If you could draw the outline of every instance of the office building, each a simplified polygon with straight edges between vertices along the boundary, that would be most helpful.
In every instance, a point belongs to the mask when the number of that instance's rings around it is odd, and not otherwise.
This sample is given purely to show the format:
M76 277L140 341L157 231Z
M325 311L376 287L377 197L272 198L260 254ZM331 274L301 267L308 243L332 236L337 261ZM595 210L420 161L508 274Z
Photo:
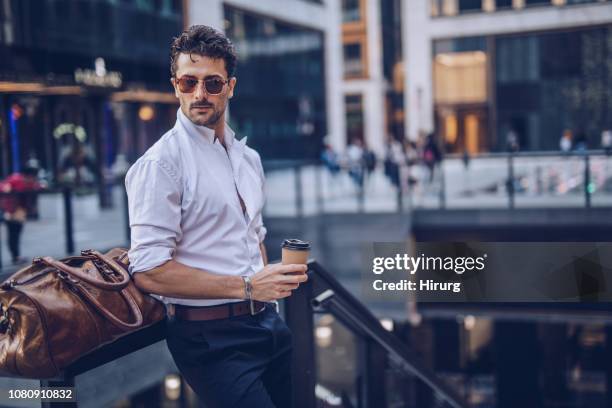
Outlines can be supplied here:
M229 121L239 136L248 136L248 144L258 150L264 160L277 159L318 159L325 141L340 150L344 142L344 119L341 88L342 76L341 68L340 7L338 1L272 0L251 1L243 0L212 0L207 2L190 1L187 6L188 24L205 24L223 30L234 43L238 54L237 84L235 96L230 105Z
M3 176L21 169L27 161L38 163L49 182L69 182L101 184L113 170L131 163L171 125L178 105L169 81L169 47L171 39L183 28L182 2L178 0L148 1L41 1L4 1L0 6L0 134L0 170Z
M520 150L558 150L560 138L564 132L571 132L575 144L595 148L600 147L601 132L612 127L611 103L612 97L612 2L603 0L417 0L404 3L403 43L407 74L405 78L406 132L409 138L417 139L420 134L434 131L447 152L481 152L506 150L509 138L517 137Z
M397 0L342 0L342 29L344 81L343 90L347 129L345 143L350 143L355 140L362 140L366 146L382 157L384 153L385 142L391 138L402 140L404 136L403 123L404 119L403 104L403 70L401 40L401 2Z

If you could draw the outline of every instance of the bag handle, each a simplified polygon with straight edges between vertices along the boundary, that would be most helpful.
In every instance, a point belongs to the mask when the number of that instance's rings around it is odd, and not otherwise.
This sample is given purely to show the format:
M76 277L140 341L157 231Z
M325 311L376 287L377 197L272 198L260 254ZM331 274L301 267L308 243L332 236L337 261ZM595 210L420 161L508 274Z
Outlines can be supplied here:
M135 316L135 322L131 323L124 322L107 309L85 288L78 284L74 285L79 289L79 293L83 295L97 310L113 324L117 327L123 329L133 329L140 328L143 323L143 315L137 303L127 289L120 290L120 294L128 305L131 315Z
M120 281L114 282L110 282L94 278L84 273L79 269L68 265L49 256L33 258L33 263L43 263L55 268L68 274L77 279L88 283L100 289L118 291L124 289L130 283L130 277L127 271L121 267L112 259L94 250L81 251L84 256L90 255L99 259L107 265L122 278Z

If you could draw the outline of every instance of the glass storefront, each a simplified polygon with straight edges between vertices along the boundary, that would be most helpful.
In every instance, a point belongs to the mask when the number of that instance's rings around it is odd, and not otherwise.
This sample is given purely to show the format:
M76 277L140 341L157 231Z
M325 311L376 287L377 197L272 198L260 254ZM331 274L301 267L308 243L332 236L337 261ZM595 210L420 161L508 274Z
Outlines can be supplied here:
M293 159L318 158L326 135L324 53L323 32L295 26L273 19L226 6L225 11L226 32L235 44L238 54L237 82L235 94L230 107L230 124L240 137L247 136L249 145L258 151L264 159Z
M434 48L433 75L436 127L440 144L445 146L445 151L451 153L459 153L466 152L473 154L490 149L490 133L488 129L490 96L488 85L489 77L488 68L489 54L485 38L478 37L453 40L444 40L435 43Z
M612 98L612 25L593 28L489 37L478 37L436 41L434 45L433 68L436 131L447 152L506 151L511 143L523 151L558 150L561 136L565 133L572 135L572 148L600 148L602 132L612 128L612 115L610 111Z
M610 111L612 100L612 26L608 26L564 32L555 32L499 37L495 40L496 56L495 67L495 78L497 117L497 133L501 136L496 148L501 149L504 135L514 132L518 135L521 150L558 150L561 135L567 130L572 133L574 147L580 145L590 148L600 148L601 131L612 128L612 115Z
M517 9L517 10L534 7L563 7L568 5L603 2L611 0L430 0L430 13L432 17L449 16L464 14L483 12L493 12L499 10Z
M171 39L182 30L182 2L173 0L129 2L75 2L63 0L37 2L27 0L19 2L8 2L0 11L0 102L0 176L21 170L26 162L35 162L41 169L40 175L50 183L63 182L91 185L103 183L113 171L124 170L174 123L172 118L177 106L169 80L168 56Z
M552 321L548 322L530 319L528 314L518 317L509 313L503 319L470 315L459 315L456 320L427 317L417 326L395 322L396 331L422 358L437 373L452 385L469 403L471 407L485 408L543 407L608 407L610 401L608 392L610 367L606 363L611 351L610 328L601 323ZM424 399L417 406L429 406Z

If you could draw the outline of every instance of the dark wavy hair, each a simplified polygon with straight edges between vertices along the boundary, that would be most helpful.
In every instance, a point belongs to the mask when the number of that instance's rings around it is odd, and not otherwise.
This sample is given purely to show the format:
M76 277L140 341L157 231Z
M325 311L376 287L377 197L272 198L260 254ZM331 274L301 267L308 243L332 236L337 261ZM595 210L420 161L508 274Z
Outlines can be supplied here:
M225 67L229 78L233 77L235 73L237 62L237 58L233 44L223 33L208 26L202 25L193 25L182 32L178 37L174 38L171 46L170 67L172 77L176 77L176 62L180 53L194 54L208 57L214 59L223 59L225 62Z

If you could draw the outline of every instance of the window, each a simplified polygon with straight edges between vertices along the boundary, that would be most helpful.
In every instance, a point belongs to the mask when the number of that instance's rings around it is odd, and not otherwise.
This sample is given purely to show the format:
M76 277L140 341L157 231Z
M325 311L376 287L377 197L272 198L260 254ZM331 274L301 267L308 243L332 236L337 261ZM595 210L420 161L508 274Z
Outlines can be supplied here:
M361 19L360 12L360 0L342 0L343 22L347 22L358 21Z
M474 103L485 103L487 99L487 54L482 51L467 51L463 52L442 53L435 56L434 61L434 98L436 103L449 104Z
M348 95L345 98L346 118L347 144L355 140L364 140L364 122L362 100L362 95Z
M345 76L357 76L363 74L362 57L361 44L356 43L354 44L348 44L344 45L344 70Z
M525 4L527 7L530 6L546 5L550 5L551 4L551 0L525 0Z
M496 0L496 8L499 9L505 9L512 8L513 2L512 0Z
M234 43L238 54L238 65L240 82L239 97L232 101L231 125L237 134L248 136L250 145L258 151L264 161L271 159L312 159L320 156L323 137L327 134L325 90L325 78L323 65L324 39L322 32L305 28L225 5L224 16L227 21L227 34Z
M482 0L459 0L459 10L461 13L475 11L481 11L482 9Z
M458 0L430 0L431 10L431 16L452 16L458 14Z

